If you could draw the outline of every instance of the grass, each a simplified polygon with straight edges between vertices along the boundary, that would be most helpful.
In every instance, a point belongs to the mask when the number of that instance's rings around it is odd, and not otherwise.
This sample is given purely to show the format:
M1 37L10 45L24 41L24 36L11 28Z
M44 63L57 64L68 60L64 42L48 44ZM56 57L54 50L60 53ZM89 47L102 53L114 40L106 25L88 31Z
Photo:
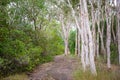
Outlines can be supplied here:
M82 72L84 71L80 68L73 73L74 80L120 80L120 74L119 70L118 72L113 70L109 70L105 69L101 66L102 67L98 66L97 67L97 76L92 75L90 71Z
M24 74L19 74L11 75L8 77L1 79L0 80L29 80L27 75L23 73Z
M120 80L120 69L115 68L119 66L113 65L112 64L112 68L113 69L109 70L106 68L106 64L105 64L101 62L97 63L96 61L97 71L97 76L92 75L90 71L83 72L82 67L81 69L81 64L77 64L80 65L77 67L79 67L75 72L74 70L73 75L74 79L72 80ZM19 74L11 75L10 76L3 79L0 79L1 80L29 80L27 75L24 73L23 74ZM77 56L69 55L68 58L71 57L69 58L74 58ZM47 80L49 80L48 78Z

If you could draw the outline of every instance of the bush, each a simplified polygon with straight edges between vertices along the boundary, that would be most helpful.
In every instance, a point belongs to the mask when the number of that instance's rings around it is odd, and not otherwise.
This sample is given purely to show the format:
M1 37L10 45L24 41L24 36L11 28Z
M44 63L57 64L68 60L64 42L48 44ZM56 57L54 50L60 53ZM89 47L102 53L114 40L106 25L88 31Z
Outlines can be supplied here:
M75 50L75 37L76 31L72 31L70 32L69 43L69 48L71 53L74 54Z
M118 60L119 62L118 57L118 50L117 45L112 43L110 47L111 51L111 56L110 57L111 63L116 64L118 64Z
M9 40L6 41L0 44L1 48L0 53L1 51L0 55L2 60L2 65L0 69L0 71L4 74L2 75L6 74L6 75L13 72L16 72L19 67L23 67L20 65L22 64L21 59L21 57L27 54L27 49L26 51L25 45L22 41L18 40L13 41Z
M53 35L49 34L45 34L47 33L44 31L35 31L29 28L28 29L30 29L26 32L25 32L27 29L25 31L24 30L16 29L11 29L10 31L6 28L0 28L0 61L0 75L6 76L10 74L12 74L18 72L28 71L32 70L38 65L42 63L44 63L53 60L53 58L55 55L62 54L64 51L63 42L59 35L57 34L56 30L53 30ZM28 32L29 31L31 32Z
M31 70L38 64L40 64L41 60L40 61L41 55L42 50L41 47L37 47L33 48L33 47L29 49L29 56L28 54L29 58L29 63L26 68L27 70Z

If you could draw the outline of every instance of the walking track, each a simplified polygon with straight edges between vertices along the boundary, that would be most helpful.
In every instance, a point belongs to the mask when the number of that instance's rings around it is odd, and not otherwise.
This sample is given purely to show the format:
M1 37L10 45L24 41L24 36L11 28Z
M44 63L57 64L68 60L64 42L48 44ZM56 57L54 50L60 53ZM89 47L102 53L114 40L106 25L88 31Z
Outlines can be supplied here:
M68 56L60 55L55 57L53 62L46 63L37 67L29 76L29 79L32 80L74 80L72 75L73 75L74 70L78 69L77 68L77 65L79 65L79 60L74 57Z

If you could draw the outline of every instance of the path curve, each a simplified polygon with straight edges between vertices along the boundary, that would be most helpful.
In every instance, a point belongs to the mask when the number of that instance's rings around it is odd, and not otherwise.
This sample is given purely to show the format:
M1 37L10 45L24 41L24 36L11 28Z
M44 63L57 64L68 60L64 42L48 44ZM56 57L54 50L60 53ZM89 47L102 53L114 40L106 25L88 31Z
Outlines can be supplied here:
M75 69L76 71L77 67L78 63L79 65L79 60L74 57L68 56L60 55L55 57L53 62L46 63L39 66L29 75L29 79L32 80L73 80L73 76L72 75Z

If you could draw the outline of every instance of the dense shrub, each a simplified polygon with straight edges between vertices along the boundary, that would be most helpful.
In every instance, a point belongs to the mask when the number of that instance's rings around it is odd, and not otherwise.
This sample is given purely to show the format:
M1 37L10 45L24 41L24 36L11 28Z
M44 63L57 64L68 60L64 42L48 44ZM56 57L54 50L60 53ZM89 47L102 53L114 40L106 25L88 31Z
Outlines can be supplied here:
M45 7L43 6L44 4L44 0L40 1L40 4L39 1L39 0L37 2L33 3L30 1L27 2L34 5L35 12L38 11L37 13L39 13L39 9L40 11L41 9L40 14L37 14L33 12L31 13L27 7L30 6L27 4L26 6L26 2L22 1L14 0L14 2L10 0L6 0L4 1L0 1L0 75L4 75L5 76L12 73L26 71L31 70L39 64L46 62L51 61L55 55L63 53L64 46L63 48L62 44L63 46L62 40L58 34L56 30L56 26L58 26L56 20L51 21L47 20L45 16L46 14ZM15 5L14 6L10 5L13 3L17 4L21 4L19 7ZM36 20L36 23L34 23L33 19L34 20ZM37 28L34 28L35 26L36 25ZM39 19L36 18L39 17ZM43 14L45 15L40 15ZM39 3L39 5L37 4ZM10 6L12 7L9 7ZM49 25L46 25L47 24Z
M6 28L0 28L0 60L0 75L6 75L17 72L27 71L31 70L39 64L47 62L52 60L55 55L63 53L64 49L63 45L62 40L59 35L58 36L56 32L53 33L55 34L51 36L51 34L46 34L46 32L42 31L35 31L29 28L28 28L30 32L28 34L28 32L27 28L24 32L24 30L15 29L11 29L10 31ZM52 37L49 37L50 36Z
M112 64L118 64L118 49L116 44L112 43L110 47L111 51L111 54L110 59Z

